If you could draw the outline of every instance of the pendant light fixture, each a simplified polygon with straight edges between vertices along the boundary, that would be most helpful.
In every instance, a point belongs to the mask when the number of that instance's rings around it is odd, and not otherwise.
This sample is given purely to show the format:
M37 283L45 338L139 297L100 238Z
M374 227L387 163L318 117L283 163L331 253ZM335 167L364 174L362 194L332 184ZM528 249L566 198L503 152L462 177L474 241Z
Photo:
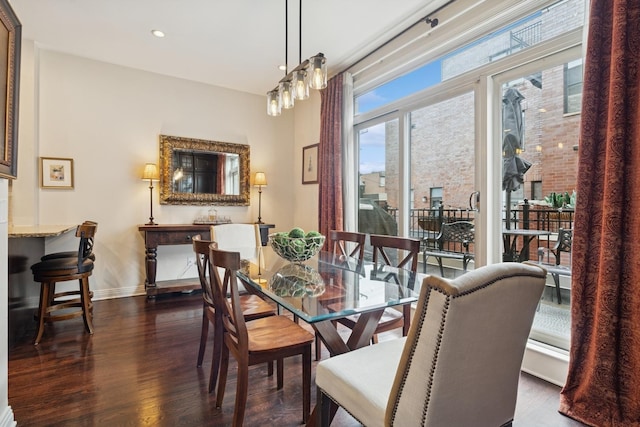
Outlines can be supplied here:
M309 87L320 90L327 87L327 74L326 59L321 52L303 62L301 58L302 54L302 0L299 1L299 65L289 73L288 67L288 0L285 0L285 76L279 81L278 86L267 93L267 114L271 116L280 116L282 108L289 109L293 108L296 100L304 100L309 98Z

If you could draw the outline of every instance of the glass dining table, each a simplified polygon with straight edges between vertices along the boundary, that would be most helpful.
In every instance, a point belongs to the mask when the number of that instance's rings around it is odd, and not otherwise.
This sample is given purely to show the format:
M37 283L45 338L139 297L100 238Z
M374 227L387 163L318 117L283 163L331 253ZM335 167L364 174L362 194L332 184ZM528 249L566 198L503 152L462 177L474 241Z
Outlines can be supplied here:
M309 324L315 329L332 356L360 348L370 343L379 320L386 308L410 304L416 301L424 274L415 274L409 271L365 261L360 263L355 259L335 256L331 253L321 252L303 263L293 263L274 255L266 267L253 266L244 272L238 272L238 276L249 292L255 293L273 301L278 305ZM352 315L358 315L356 326L348 337L343 338L332 321Z

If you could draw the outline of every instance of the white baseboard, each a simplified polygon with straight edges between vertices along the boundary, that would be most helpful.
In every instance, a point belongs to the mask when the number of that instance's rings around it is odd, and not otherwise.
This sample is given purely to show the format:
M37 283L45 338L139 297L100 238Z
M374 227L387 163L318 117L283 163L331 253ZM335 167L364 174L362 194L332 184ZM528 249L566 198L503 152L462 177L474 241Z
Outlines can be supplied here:
M568 352L533 341L529 340L526 349L521 370L544 380L562 387L565 383L568 371L569 359Z
M0 416L0 427L16 427L17 425L12 410L10 406L6 406L4 410Z

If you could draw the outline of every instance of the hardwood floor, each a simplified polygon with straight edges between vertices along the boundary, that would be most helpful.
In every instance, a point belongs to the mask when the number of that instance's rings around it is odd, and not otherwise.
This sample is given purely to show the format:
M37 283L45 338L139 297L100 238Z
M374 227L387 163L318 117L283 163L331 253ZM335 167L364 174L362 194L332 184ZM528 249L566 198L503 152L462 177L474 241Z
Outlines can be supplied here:
M227 426L231 424L235 393L235 368L231 366L222 410L215 410L213 396L207 393L211 349L209 344L202 369L196 366L201 320L201 295L180 294L149 300L144 297L94 301L94 336L85 334L81 318L48 325L41 343L37 348L31 344L32 336L25 336L9 349L9 403L19 426L198 426L202 425ZM254 366L250 373L250 386L245 422L246 426L295 426L301 424L301 380L297 360L286 363L285 388L276 391L276 376L267 377L266 366ZM560 388L523 373L520 384L514 427L545 426L579 426L583 425L557 413ZM359 426L357 422L340 409L332 426ZM315 386L312 390L312 405L315 404ZM35 332L35 322L28 332Z

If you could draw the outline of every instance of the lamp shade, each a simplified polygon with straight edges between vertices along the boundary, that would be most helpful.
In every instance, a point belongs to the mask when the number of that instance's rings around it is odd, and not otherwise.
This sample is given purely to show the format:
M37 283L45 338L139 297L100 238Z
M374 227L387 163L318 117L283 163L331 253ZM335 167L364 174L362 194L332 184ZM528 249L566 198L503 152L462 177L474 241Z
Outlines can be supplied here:
M281 99L279 89L275 89L267 93L267 112L269 116L279 116L281 113Z
M282 106L282 108L286 109L290 109L294 107L294 95L295 97L292 81L290 80L280 81L279 86L280 95Z
M265 173L263 172L256 172L254 179L254 186L258 187L262 187L267 186L267 182Z
M322 53L318 53L318 54L310 59L310 64L311 73L309 85L312 89L317 89L317 90L326 88L327 84L327 74L326 59Z
M309 98L308 72L305 68L294 70L293 83L294 87L295 99L300 100L305 100Z
M153 163L146 163L144 169L142 176L143 181L144 180L159 181L159 171L157 165Z

